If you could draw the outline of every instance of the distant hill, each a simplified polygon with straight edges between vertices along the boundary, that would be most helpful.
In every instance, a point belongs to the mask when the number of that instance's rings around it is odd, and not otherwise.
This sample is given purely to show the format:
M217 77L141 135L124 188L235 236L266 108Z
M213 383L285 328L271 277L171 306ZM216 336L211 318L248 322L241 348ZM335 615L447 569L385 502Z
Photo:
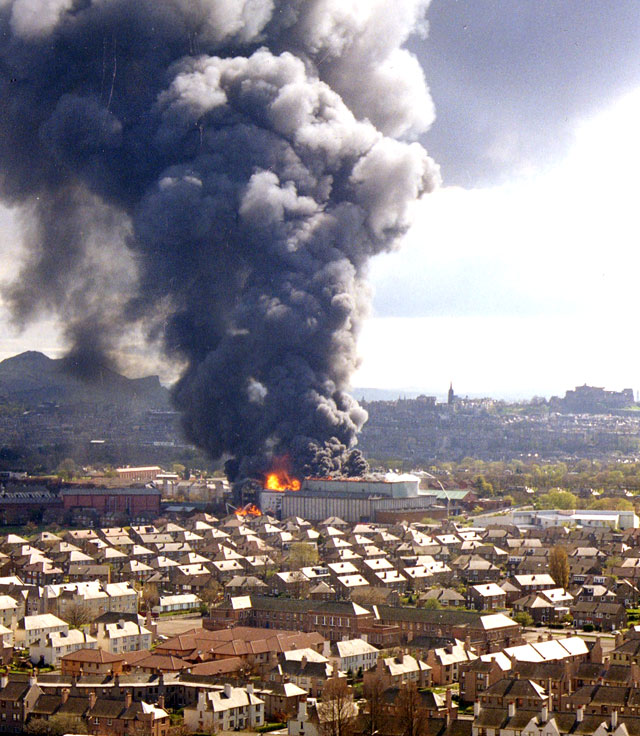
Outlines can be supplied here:
M136 379L129 379L113 370L103 369L97 379L89 381L80 379L68 371L64 359L52 359L38 351L28 351L0 362L0 397L13 403L19 403L28 407L46 402L63 403L69 405L89 403L96 404L108 403L133 405L137 408L170 409L169 391L161 385L157 375Z

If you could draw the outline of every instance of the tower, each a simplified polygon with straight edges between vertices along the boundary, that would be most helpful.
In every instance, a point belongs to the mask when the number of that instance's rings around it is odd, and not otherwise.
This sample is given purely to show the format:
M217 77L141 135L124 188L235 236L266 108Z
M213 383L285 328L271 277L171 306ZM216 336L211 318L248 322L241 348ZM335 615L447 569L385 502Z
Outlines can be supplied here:
M450 386L448 392L448 404L451 405L454 403L455 394L452 386L452 382L450 382Z

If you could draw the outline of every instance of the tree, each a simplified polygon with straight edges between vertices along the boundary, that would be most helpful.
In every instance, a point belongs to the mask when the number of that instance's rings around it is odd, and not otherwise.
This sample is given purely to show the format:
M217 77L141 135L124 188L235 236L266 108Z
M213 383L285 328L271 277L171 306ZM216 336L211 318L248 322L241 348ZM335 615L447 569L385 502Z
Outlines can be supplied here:
M31 718L25 728L25 732L34 736L61 736L64 734L80 734L87 733L87 727L81 718L70 715L62 714L55 714L48 719L40 718Z
M91 616L87 607L78 601L72 601L65 607L63 616L64 620L68 623L71 628L79 629L91 622Z
M322 736L353 736L354 724L357 713L357 708L353 702L352 692L345 678L334 677L326 681L322 691L322 701L317 704L317 710Z
M372 736L385 730L385 721L387 720L385 712L385 694L386 686L384 678L378 673L373 673L365 679L363 686L363 695L366 702L364 713L362 714L363 728L363 733L366 736Z
M559 546L555 546L550 550L549 557L549 569L552 577L558 586L566 590L568 588L570 572L568 557L565 547Z
M199 592L199 596L205 606L206 606L207 612L210 612L211 608L217 601L220 595L220 584L212 578L207 586Z
M531 626L534 622L533 618L528 612L522 611L513 615L513 619L518 623L523 626Z
M579 505L577 497L571 492L558 489L554 489L543 495L538 499L538 508L543 509L573 509L578 508Z
M56 473L62 478L66 480L72 479L76 474L78 469L75 461L71 458L66 458L59 463Z
M425 601L424 608L428 610L436 610L442 608L442 604L435 598L429 598Z
M417 688L416 682L409 682L401 689L395 701L395 706L397 721L401 736L425 736L427 724L426 711L423 705L421 696Z
M491 496L493 495L494 491L492 484L488 482L483 475L478 475L474 482L474 486L479 493Z
M351 597L352 602L362 605L380 605L385 603L388 599L387 589L374 586L363 586L359 589L355 589Z
M614 510L627 511L634 511L634 506L628 499L618 498L602 497L591 501L588 505L588 509Z
M288 564L291 570L299 570L303 567L309 567L318 563L319 558L317 546L311 542L295 542L290 545L288 560Z
M159 592L157 584L154 582L145 582L142 589L141 598L145 610L149 611L155 606L159 604Z

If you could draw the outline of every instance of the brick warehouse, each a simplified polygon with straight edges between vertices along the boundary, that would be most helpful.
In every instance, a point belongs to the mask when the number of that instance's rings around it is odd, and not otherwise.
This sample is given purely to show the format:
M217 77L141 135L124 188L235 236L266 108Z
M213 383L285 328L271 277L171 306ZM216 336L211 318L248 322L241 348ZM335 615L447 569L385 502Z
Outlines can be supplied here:
M123 514L133 518L158 516L160 511L161 494L159 490L151 488L140 488L108 489L98 488L92 489L70 488L60 491L63 502L64 511L94 511L101 516L108 514Z

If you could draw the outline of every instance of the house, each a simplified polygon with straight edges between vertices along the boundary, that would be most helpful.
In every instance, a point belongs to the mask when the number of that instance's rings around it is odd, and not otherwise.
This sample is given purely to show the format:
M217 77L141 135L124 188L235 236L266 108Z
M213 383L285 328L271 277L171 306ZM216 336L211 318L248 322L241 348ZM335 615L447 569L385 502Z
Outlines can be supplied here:
M291 682L304 689L313 697L319 697L328 679L339 673L327 657L309 648L287 651L279 655L279 663L276 667L268 676L270 682Z
M56 616L49 613L44 614L25 616L18 622L18 626L15 633L15 642L25 647L29 647L48 634L58 632L63 632L68 633L69 627L67 623Z
M442 607L459 607L464 608L466 602L465 598L462 594L451 588L433 588L433 589L426 591L419 596L419 602L423 604L430 600L435 599Z
M500 575L500 569L495 565L484 558L472 556L472 557L457 567L459 578L466 584L472 584L492 582L498 582Z
M35 677L31 677L26 681L10 680L5 673L0 678L0 733L11 733L20 734L25 733L25 725L31 710L43 691L38 685Z
M506 605L506 592L496 583L485 583L468 586L467 594L467 607L481 611L490 610L490 611L504 609Z
M346 673L350 672L354 674L363 673L376 666L379 653L378 649L362 639L353 639L349 640L336 642L334 646L337 656L335 659L336 669Z
M95 636L99 648L111 653L116 654L144 649L150 649L152 642L152 632L137 622L121 618L118 622L110 623L101 622L97 624Z
M82 648L64 655L60 659L60 666L62 675L78 676L82 673L89 675L95 675L99 674L104 675L111 673L118 675L122 672L124 660L124 656L111 654L105 650L96 648L92 649Z
M434 685L450 685L459 682L461 670L472 662L477 659L476 650L467 643L456 639L453 643L441 648L429 649L427 656L427 663L431 668L432 681Z
M150 704L144 701L133 701L131 692L127 691L124 697L109 698L103 696L97 697L94 691L89 694L89 708L86 714L86 719L89 733L93 736L100 736L104 734L112 734L116 736L124 736L132 733L138 736L167 736L169 731L170 723L169 713L164 709L164 697L159 695L157 705Z
M314 698L299 702L297 714L288 721L288 736L321 736L331 732L331 721L336 718L329 704L318 703ZM347 722L354 722L358 714L358 706L350 700L346 700L344 711Z
M626 609L620 603L584 602L578 602L571 606L570 612L573 617L575 628L583 628L586 626L593 626L596 630L609 631L626 628L627 624L627 616Z
M379 658L375 669L365 673L365 682L374 677L380 677L387 687L396 687L412 682L419 687L426 687L431 685L431 667L424 662L407 654L392 657Z
M192 593L183 593L185 594L159 596L159 603L151 609L157 614L182 611L185 612L197 610L201 607L202 602L198 596Z
M203 732L212 733L220 731L255 729L264 725L264 701L255 694L252 685L248 684L246 688L232 687L229 683L219 688L202 690L198 694L198 699L195 705L184 707L184 724L192 732Z
M36 643L32 644L30 648L30 660L37 665L41 662L46 665L58 667L63 656L81 649L97 649L97 640L87 633L78 629L72 629L66 632L52 632L47 634Z
M496 682L504 677L506 672L511 669L511 663L507 655L484 655L465 666L459 671L460 693L460 701L467 703L472 703L476 701L479 695Z
M23 602L22 608L17 601L12 597L8 595L0 595L0 625L11 629L15 624L15 620L25 614Z

